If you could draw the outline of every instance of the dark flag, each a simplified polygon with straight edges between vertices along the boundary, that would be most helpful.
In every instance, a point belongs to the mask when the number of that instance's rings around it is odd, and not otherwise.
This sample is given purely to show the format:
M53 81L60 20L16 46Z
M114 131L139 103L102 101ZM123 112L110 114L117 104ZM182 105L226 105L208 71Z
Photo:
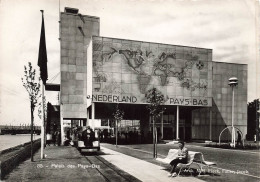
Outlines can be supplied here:
M39 48L38 61L38 65L40 68L40 75L44 85L45 85L48 78L47 63L47 55L46 46L45 33L44 18L43 14L43 10L41 10L42 14L42 25L41 30L40 43Z

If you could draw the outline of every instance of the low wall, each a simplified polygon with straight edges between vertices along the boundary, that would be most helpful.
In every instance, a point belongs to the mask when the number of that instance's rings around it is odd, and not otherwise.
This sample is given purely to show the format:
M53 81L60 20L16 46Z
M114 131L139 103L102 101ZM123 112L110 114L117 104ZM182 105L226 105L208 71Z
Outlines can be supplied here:
M1 161L0 165L1 171L1 180L15 168L22 162L31 156L31 144L32 143L29 142L1 151ZM40 139L38 139L34 141L33 146L33 153L34 153L40 148L41 144L41 143Z

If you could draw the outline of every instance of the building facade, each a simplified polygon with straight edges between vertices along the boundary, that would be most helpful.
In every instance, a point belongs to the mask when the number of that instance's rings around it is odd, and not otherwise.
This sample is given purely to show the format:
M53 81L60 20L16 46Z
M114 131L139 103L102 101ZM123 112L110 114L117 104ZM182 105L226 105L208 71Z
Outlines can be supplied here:
M234 116L235 126L245 134L247 129L247 65L216 62L212 61L212 49L183 46L105 37L100 37L100 19L96 17L78 14L78 10L67 8L61 13L60 30L61 54L61 84L60 89L61 129L65 120L81 120L85 124L94 127L102 126L115 127L113 116L114 109L117 104L125 113L124 118L119 124L121 133L133 131L138 133L144 138L150 135L152 123L146 108L147 104L145 94L150 88L155 88L164 94L166 111L156 121L156 127L161 138L168 139L201 140L217 140L221 131L226 127L231 125L232 91L228 84L228 79L234 76L238 78L239 83L235 90L235 97ZM224 139L228 139L231 135L228 131L222 135Z

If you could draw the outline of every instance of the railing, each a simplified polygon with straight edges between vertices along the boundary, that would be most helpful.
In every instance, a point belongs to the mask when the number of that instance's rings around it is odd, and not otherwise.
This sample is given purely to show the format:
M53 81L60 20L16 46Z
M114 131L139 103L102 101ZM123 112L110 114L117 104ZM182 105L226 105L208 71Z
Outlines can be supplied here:
M228 126L222 130L219 136L219 146L221 142L221 136L224 131L229 128L233 129L232 128L232 126ZM242 143L244 147L244 143L243 134L241 130L234 126L234 128L238 130L241 134L242 142Z
M1 135L8 134L16 135L17 134L30 134L31 132L31 130L29 129L22 129L18 128L10 129L12 128L8 129L10 128L7 129L3 128L5 129L1 129L0 132ZM39 134L41 133L41 130L40 129L36 129L35 131L34 129L34 133Z

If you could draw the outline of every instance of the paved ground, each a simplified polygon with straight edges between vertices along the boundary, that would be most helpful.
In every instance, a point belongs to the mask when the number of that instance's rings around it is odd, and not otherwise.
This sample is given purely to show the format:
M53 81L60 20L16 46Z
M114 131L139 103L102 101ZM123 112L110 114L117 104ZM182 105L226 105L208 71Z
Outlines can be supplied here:
M205 160L209 161L213 161L217 163L217 168L213 168L213 170L209 171L208 175L203 175L198 178L208 181L253 181L260 181L260 174L259 170L260 166L260 155L259 151L254 152L248 151L227 150L221 149L210 148L199 146L192 144L187 144L187 148L191 151L196 151L204 153ZM126 154L140 159L145 160L158 165L163 165L152 159L152 154L151 152L153 147L151 144L141 145L127 145L116 147L112 145L106 144L102 144L106 147ZM170 148L177 148L177 145L158 144L158 151L159 157L166 157L167 153ZM232 170L230 171L225 171L224 169Z
M189 144L187 145L197 146L206 147L206 143L191 142L186 144ZM232 149L235 151L246 151L255 152L259 152L259 149L249 149L251 150L247 149ZM247 141L248 144L255 144L255 143L251 141ZM215 147L211 147L209 148L213 148ZM168 143L167 141L166 143ZM229 148L228 150L230 150ZM258 145L259 147L259 144Z
M109 154L111 155L107 155L101 156L109 162L112 163L121 169L134 176L142 181L153 182L170 182L174 181L179 182L184 182L188 181L197 182L203 181L199 179L191 176L185 177L181 177L181 176L173 178L168 177L168 173L169 173L164 166L155 165L152 163L127 155L125 155L121 153L114 151L117 150L114 146L109 145L111 146L106 145L105 147L112 147L114 150L110 150L106 148L103 147L103 149L104 153Z
M50 146L46 148L45 153L47 154L47 158L41 160L39 150L35 155L35 162L31 162L30 159L27 160L21 164L13 171L6 177L5 181L45 181L51 182L53 181L57 182L62 181L78 182L83 181L95 181L99 182L106 181L139 181L139 180L106 161L100 156L105 154L101 152L98 156L84 156L79 153L75 148L62 146L60 147L54 146Z
M74 147L68 146L49 146L45 149L46 159L41 160L39 150L34 157L35 162L31 162L29 159L22 163L7 176L4 181L45 181L52 182L67 181L72 182L89 181L93 182L111 181L115 182L120 181L145 181L149 182L156 181L161 181L165 182L170 181L188 182L189 181L198 182L203 180L192 177L180 177L172 178L168 177L168 171L162 166L156 165L145 160L141 160L135 157L127 155L102 147L101 151L96 155L88 155L86 156L79 153ZM106 145L109 147L113 147L113 145ZM150 160L151 156L149 156Z

